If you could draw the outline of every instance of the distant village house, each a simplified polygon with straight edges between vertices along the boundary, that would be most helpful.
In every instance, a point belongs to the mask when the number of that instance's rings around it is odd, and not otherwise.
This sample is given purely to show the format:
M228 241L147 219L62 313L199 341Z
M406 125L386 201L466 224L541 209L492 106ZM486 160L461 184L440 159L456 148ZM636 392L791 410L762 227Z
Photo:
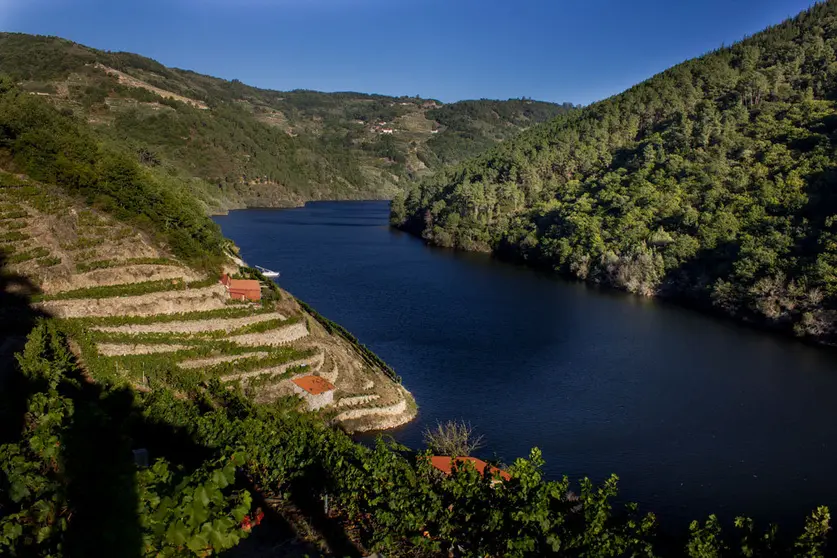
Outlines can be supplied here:
M387 123L383 122L378 125L375 125L371 128L373 132L384 134L393 134L396 130L392 128L387 128L381 127Z

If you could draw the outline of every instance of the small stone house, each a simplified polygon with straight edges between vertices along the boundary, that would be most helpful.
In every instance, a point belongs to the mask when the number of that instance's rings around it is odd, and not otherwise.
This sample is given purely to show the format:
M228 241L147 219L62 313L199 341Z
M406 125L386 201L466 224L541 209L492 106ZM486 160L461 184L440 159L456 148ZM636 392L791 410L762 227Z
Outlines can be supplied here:
M251 280L231 279L228 275L223 274L220 281L225 287L231 299L244 301L247 300L254 302L260 301L261 297L261 286L258 280Z
M326 379L319 376L309 375L293 379L292 384L294 391L307 402L309 411L314 411L334 403L334 398L335 386Z

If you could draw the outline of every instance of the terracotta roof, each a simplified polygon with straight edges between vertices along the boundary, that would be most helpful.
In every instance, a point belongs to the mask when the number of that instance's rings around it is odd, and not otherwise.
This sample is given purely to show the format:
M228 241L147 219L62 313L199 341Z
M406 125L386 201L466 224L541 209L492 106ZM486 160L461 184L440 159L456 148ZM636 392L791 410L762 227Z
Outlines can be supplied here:
M452 464L455 458L457 465L466 461L471 462L477 471L483 476L487 466L492 476L498 471L502 479L507 480L511 478L509 473L489 465L485 462L477 458L471 457L461 457L453 458L449 456L431 456L431 462L432 466L449 475L452 471Z
M294 384L313 395L319 395L325 392L330 391L335 389L335 386L325 379L319 376L310 375L308 376L300 377L292 380Z
M229 285L230 290L251 291L260 291L261 287L259 281L254 280L229 279Z

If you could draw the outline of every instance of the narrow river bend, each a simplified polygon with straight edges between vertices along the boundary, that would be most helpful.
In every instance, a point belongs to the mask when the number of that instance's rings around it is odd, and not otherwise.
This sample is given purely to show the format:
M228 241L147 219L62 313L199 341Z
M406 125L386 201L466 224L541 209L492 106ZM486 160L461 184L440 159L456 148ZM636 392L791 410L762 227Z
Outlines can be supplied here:
M818 505L837 505L837 448L834 443L837 420L837 352L810 347L670 305L613 292L605 292L478 255L430 248L411 236L387 228L388 202L317 202L298 209L237 211L215 219L250 263L281 271L279 284L349 330L395 368L420 405L418 420L391 434L404 444L419 447L422 429L438 420L465 419L486 437L485 455L510 462L536 445L543 451L548 476L591 477L598 482L613 472L620 476L620 496L656 513L665 523L704 517L713 511L728 521L737 513L801 527L802 516Z

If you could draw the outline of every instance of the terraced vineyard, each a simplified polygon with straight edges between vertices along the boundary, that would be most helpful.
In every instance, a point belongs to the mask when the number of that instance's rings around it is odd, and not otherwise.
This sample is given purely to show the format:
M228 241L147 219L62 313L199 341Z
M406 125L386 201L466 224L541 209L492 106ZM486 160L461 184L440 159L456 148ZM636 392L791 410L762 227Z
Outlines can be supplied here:
M125 383L144 392L162 385L186 395L214 381L238 388L261 404L294 395L291 379L306 375L320 375L336 386L333 406L320 411L349 430L388 428L410 420L415 414L415 405L409 393L389 377L386 371L364 359L352 340L328 331L287 293L262 277L263 302L246 303L230 300L227 290L213 275L190 268L145 235L42 185L3 173L0 194L0 246L5 257L6 274L25 278L33 284L29 296L34 311L56 317L74 341L74 351L91 379ZM250 273L231 247L225 274Z

